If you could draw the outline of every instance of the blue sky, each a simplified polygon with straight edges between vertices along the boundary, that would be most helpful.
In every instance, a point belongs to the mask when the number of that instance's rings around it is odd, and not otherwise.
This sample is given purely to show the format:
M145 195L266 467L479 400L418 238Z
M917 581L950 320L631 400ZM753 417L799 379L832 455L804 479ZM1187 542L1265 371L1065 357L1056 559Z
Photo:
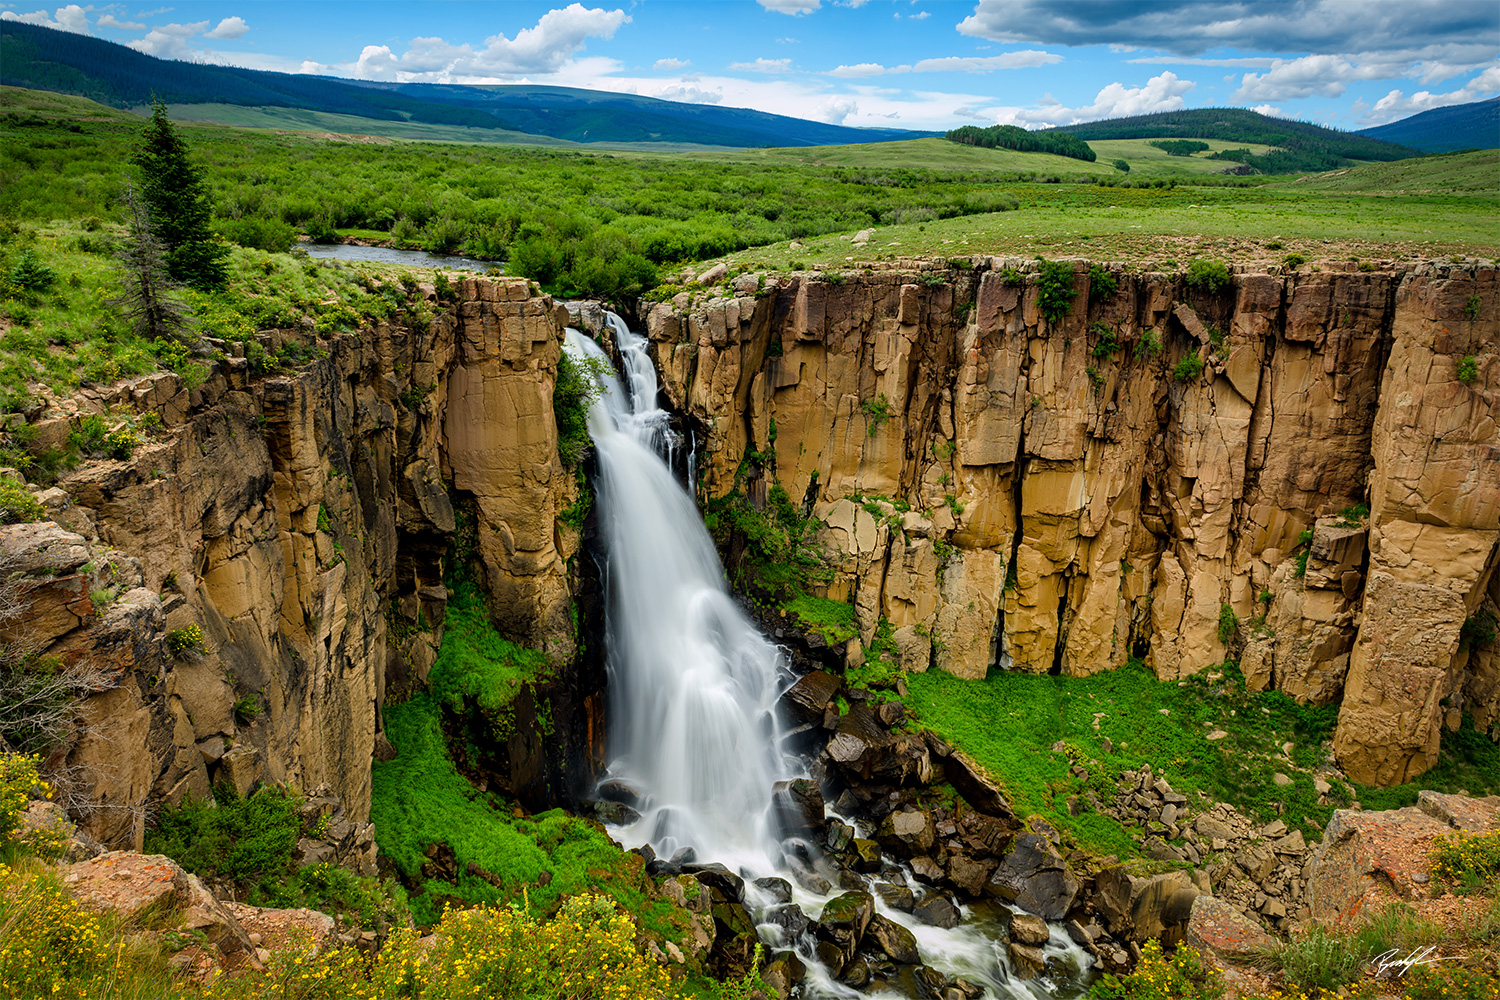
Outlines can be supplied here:
M152 8L117 3L39 7L34 0L0 0L0 16L86 33L169 58L370 79L467 83L545 83L763 110L848 125L942 129L964 124L1011 123L1033 128L1115 116L1207 106L1239 106L1356 130L1428 109L1500 95L1500 2L1489 0L778 0L644 0L615 4L504 2L364 2L180 0Z

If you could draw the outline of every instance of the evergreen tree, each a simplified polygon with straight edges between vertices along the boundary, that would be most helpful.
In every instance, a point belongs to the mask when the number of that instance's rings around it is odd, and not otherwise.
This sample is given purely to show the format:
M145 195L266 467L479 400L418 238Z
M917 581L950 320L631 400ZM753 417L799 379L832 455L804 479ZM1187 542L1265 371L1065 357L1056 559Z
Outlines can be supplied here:
M144 130L133 160L143 174L142 195L149 213L152 234L163 245L168 273L174 278L199 288L209 289L222 286L227 277L224 258L229 251L210 230L211 205L200 171L191 161L188 147L168 117L166 105L158 99L153 104L152 118Z
M185 307L175 293L178 287L169 275L164 245L154 232L149 208L136 197L133 189L127 188L125 201L130 213L130 233L117 249L117 257L123 268L123 291L113 304L122 311L136 333L145 339L184 342L190 338L191 326Z

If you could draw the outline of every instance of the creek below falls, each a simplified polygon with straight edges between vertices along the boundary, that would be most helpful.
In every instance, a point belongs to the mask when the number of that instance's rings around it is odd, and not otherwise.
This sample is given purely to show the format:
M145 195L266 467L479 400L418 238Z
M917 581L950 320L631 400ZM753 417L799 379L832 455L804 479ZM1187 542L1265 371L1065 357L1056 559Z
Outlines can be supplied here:
M624 378L598 343L570 327L564 346L570 357L584 364L601 389L587 419L596 454L594 477L605 594L605 638L610 710L608 769L597 796L628 804L609 831L620 843L645 855L655 875L692 874L719 901L742 904L770 958L780 958L800 997L849 999L881 996L1030 999L1079 997L1093 974L1091 958L1059 924L1028 923L1046 964L1035 979L1014 975L1007 947L1018 911L997 900L961 906L918 877L911 864L875 847L878 825L863 817L826 808L814 777L821 770L780 713L781 699L798 680L787 651L765 637L728 591L717 552L693 499L671 471L679 439L658 399L658 380L644 339L613 314L606 314ZM860 864L843 864L854 838L865 844Z

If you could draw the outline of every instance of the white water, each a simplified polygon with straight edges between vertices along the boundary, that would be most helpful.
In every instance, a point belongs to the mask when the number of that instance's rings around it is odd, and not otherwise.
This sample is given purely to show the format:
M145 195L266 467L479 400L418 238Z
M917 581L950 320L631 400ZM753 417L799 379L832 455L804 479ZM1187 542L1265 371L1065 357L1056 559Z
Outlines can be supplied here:
M715 549L693 500L671 474L671 456L676 444L667 413L657 406L657 377L644 340L612 313L608 318L626 371L626 385L614 375L600 346L573 329L567 332L565 348L572 358L590 362L604 390L588 415L597 457L596 491L600 533L607 551L606 647L611 689L611 776L639 792L639 822L611 831L627 847L648 844L663 859L691 846L699 862L719 862L747 878L745 906L760 921L769 906L750 880L767 874L787 878L794 886L793 901L812 917L841 889L823 897L800 888L787 871L771 808L773 783L803 774L800 763L782 751L777 701L792 679L783 653L763 637L730 597ZM929 927L875 897L878 911L913 932L925 963L988 989L988 996L1033 1000L1077 993L1070 983L1050 994L1041 984L1009 980L999 928L973 921L951 930ZM802 995L853 1000L865 994L836 982L817 961L811 940L790 941L809 968ZM1056 927L1044 953L1077 970L1088 968L1090 958ZM774 938L780 927L762 922L762 938ZM921 884L907 871L903 879L916 889Z

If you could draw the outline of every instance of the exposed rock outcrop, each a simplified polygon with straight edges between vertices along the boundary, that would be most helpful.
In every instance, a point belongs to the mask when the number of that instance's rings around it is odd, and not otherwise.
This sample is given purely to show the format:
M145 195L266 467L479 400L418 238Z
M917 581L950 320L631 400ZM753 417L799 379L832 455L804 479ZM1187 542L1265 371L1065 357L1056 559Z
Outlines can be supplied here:
M1436 262L1397 271L1235 275L1220 293L1162 274L1117 273L1119 292L1091 300L1086 263L1075 264L1073 308L1050 324L1039 313L1039 278L1028 261L977 258L970 268L920 275L890 270L789 277L727 299L686 292L649 308L646 323L668 397L701 429L701 489L712 496L773 481L811 508L836 571L827 594L854 602L865 643L888 620L903 666L979 678L991 667L1084 676L1142 654L1161 678L1176 678L1242 654L1251 681L1318 705L1344 699L1337 743L1341 764L1359 781L1403 782L1431 764L1441 724L1457 724L1459 702L1486 726L1496 717L1500 667L1492 654L1459 651L1459 626L1486 601L1496 603L1500 500L1496 413L1500 405L1500 292L1492 264ZM1237 624L1221 638L1225 607Z

